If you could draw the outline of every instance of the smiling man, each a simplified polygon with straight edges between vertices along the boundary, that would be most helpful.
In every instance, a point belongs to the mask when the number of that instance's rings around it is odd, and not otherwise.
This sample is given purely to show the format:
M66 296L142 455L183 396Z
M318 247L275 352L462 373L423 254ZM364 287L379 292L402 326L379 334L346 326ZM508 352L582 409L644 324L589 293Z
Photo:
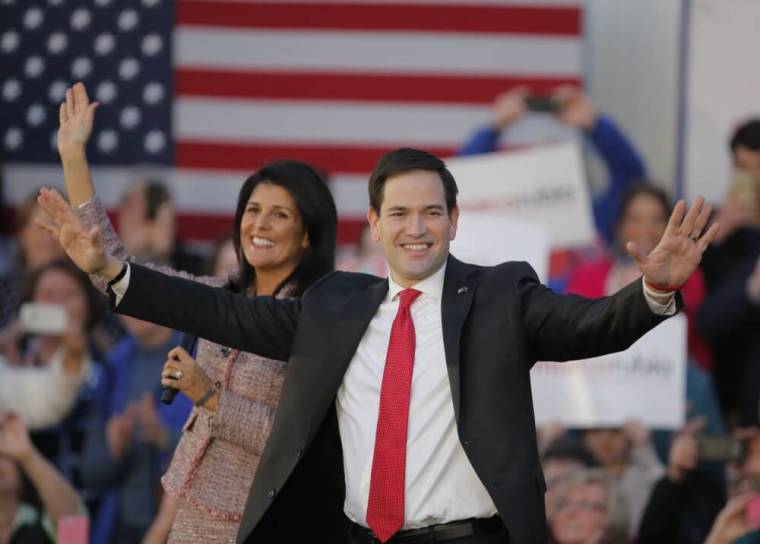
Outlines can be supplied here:
M514 261L489 268L462 263L448 253L459 215L456 183L442 160L423 151L402 148L384 155L370 178L368 222L389 264L390 278L337 272L321 279L299 300L249 299L124 263L104 254L96 232L85 232L57 192L43 190L39 201L54 220L47 227L81 269L110 280L116 311L191 332L214 341L289 362L288 375L275 422L252 486L238 538L239 542L343 541L319 511L339 500L350 523L348 540L353 544L379 542L546 543L547 537L543 495L545 487L537 453L529 372L536 360L576 360L624 349L681 306L677 290L695 270L703 252L718 230L715 224L703 234L710 211L700 198L689 212L680 201L658 246L646 256L631 242L627 247L645 276L610 297L595 299L557 295L540 283L529 264ZM343 481L326 480L328 469L342 466Z

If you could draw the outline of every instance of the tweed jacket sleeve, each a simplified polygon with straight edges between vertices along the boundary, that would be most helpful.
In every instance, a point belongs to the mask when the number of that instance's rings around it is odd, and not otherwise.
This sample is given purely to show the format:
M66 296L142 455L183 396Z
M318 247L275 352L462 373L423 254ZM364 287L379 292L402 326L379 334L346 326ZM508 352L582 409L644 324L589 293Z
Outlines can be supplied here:
M127 252L111 222L98 196L74 209L75 213L86 228L98 227L100 231L100 236L105 248L106 252L121 260L135 262L134 257ZM176 270L168 266L149 263L140 263L145 266L168 275L180 277L208 285L215 286L223 285L227 279L208 276L198 276L185 272ZM106 282L98 276L90 275L91 282L100 291L106 294L107 288Z

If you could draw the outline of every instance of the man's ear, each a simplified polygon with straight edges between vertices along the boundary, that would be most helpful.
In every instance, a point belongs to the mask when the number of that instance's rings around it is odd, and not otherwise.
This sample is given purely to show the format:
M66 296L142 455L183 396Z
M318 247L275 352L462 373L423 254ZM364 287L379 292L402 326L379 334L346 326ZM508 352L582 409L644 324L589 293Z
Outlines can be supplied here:
M378 243L380 239L378 223L380 218L378 213L370 206L367 213L367 217L371 232L373 241L376 243Z
M460 214L459 209L456 205L450 212L450 218L451 224L449 230L449 241L453 241L455 238L457 230L459 216Z

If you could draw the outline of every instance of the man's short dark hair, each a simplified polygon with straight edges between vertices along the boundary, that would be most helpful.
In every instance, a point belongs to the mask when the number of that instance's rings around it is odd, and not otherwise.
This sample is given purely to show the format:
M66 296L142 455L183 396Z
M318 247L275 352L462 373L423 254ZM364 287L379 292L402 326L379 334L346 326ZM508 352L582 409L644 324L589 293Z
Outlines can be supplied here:
M375 212L379 215L384 195L384 187L387 179L410 171L419 170L433 171L438 173L444 188L447 210L450 215L457 204L456 199L458 190L455 180L441 159L425 151L411 148L400 148L385 154L380 160L371 175L368 186L370 205Z
M738 147L743 147L753 151L760 151L760 119L752 119L745 122L736 129L730 141L731 152L736 152Z

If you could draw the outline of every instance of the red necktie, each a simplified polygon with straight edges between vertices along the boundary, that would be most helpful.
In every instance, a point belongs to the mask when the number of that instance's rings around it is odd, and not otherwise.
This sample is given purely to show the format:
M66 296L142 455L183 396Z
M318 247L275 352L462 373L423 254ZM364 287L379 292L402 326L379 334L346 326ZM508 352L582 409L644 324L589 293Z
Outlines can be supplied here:
M381 542L385 542L403 526L404 508L407 426L415 350L415 332L410 310L411 305L422 292L412 289L405 289L399 293L399 308L392 326L382 382L366 520L371 530Z

